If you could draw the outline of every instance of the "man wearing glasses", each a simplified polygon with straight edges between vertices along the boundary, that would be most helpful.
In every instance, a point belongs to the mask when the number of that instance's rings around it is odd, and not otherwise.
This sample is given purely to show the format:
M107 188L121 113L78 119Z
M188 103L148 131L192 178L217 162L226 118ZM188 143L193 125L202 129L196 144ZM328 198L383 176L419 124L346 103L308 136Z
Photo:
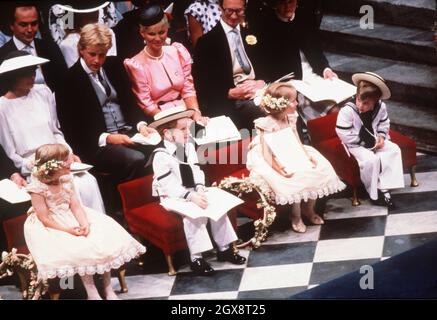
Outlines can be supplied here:
M264 115L255 105L253 101L256 91L264 87L265 82L256 78L254 67L254 51L257 39L244 28L239 27L244 20L246 5L246 0L219 0L221 12L221 20L211 31L201 37L196 46L194 54L193 74L199 101L209 117L228 115L236 124L240 128L252 129L254 119Z

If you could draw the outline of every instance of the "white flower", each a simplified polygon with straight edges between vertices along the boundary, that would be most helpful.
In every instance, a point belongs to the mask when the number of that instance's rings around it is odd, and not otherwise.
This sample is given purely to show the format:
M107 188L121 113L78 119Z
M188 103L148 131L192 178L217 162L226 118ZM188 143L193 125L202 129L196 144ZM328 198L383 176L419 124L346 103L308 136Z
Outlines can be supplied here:
M253 35L247 35L245 39L247 44L249 45L253 45L257 44L257 38Z

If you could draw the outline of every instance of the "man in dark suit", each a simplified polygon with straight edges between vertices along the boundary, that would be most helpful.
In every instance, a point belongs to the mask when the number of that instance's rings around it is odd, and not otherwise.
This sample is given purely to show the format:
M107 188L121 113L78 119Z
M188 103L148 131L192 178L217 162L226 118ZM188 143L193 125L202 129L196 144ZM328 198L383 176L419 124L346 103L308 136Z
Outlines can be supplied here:
M12 204L1 198L0 199L0 252L6 249L6 243L4 235L2 223L3 221L25 213L31 205L29 201L21 203ZM18 186L23 187L27 185L25 179L20 175L19 170L15 167L13 163L7 156L4 151L0 145L0 180L5 179L10 179L18 185Z
M144 114L136 106L135 100L129 86L129 80L118 58L114 57L106 57L107 52L111 46L111 34L108 27L102 25L92 24L82 28L79 44L80 59L68 70L66 77L67 84L57 97L58 114L61 126L68 142L83 161L93 164L98 171L108 173L118 182L129 180L143 176L146 172L144 167L154 147L134 143L130 138L138 131L145 136L154 131L146 126ZM92 39L89 44L84 39ZM101 43L97 42L106 39Z
M258 40L256 48L259 66L257 70L259 75L268 82L274 81L289 72L294 72L294 78L300 80L302 79L310 83L322 79L332 79L338 77L331 68L322 50L322 42L319 36L319 30L321 18L321 7L320 0L307 0L303 1L291 0L268 0L270 6L265 6L258 12L257 16L248 16L249 23ZM314 103L300 95L298 96L299 105L298 111L304 124L309 120L340 110L338 106L325 102Z
M248 16L249 22L256 36L259 41L256 47L259 60L258 74L263 77L266 81L274 81L289 72L294 72L294 79L302 79L302 62L300 51L304 54L314 73L325 78L330 78L335 77L323 52L321 45L322 43L319 37L320 9L317 5L317 1L313 0L302 1L297 7L298 0L270 0L271 7L265 7L259 12L260 16L254 17Z
M8 53L17 50L23 50L33 55L48 59L51 62L42 66L37 69L35 83L44 83L48 85L52 91L58 91L59 88L64 85L63 78L67 70L67 66L59 47L50 39L37 39L35 37L39 30L39 14L36 6L23 6L26 4L17 2L19 3L8 8L9 26L13 36L12 39L0 48L0 63L4 60Z
M261 80L256 80L254 67L257 62L253 53L253 48L256 43L256 39L240 26L245 13L245 0L221 0L220 5L222 13L220 22L209 32L201 37L196 45L194 53L193 74L197 93L200 104L208 116L218 116L224 114L230 116L239 128L253 129L253 120L264 115L254 103L253 98L257 90L261 89L266 84Z

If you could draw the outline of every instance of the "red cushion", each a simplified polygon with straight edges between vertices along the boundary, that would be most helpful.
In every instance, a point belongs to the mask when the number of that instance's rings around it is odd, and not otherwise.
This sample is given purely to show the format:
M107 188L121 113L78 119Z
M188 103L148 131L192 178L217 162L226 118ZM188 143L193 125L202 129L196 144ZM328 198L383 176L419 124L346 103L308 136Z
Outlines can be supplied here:
M417 157L416 142L410 138L399 133L393 130L390 130L390 136L391 140L399 146L401 150L402 156L403 165L406 170L412 166L417 164Z
M167 211L158 203L150 203L140 207L125 212L125 217L129 227L130 231L147 240L163 250L167 254L168 254L187 248L183 227L182 217L177 214Z
M12 248L16 248L18 253L27 254L29 253L25 240L24 235L24 224L27 218L27 214L24 214L19 216L3 221L3 226L6 238L9 252Z
M353 156L349 157L344 148L344 147L339 138L332 138L320 142L317 148L318 150L331 164L339 177L349 185L353 187L358 187L361 183L358 164Z
M326 116L314 119L307 122L307 126L308 132L311 138L311 142L313 146L317 145L322 141L336 137L337 135L335 130L338 113L333 113Z
M246 139L229 143L216 149L214 148L205 150L205 159L207 163L204 168L206 176L208 177L210 183L219 182L225 177L230 176L234 176L235 172L245 169L248 149L251 140L248 138Z
M152 188L153 174L148 176L126 182L118 185L118 189L122 200L123 208L124 212L134 208L137 208L148 203L155 202L157 201L157 198L152 196Z

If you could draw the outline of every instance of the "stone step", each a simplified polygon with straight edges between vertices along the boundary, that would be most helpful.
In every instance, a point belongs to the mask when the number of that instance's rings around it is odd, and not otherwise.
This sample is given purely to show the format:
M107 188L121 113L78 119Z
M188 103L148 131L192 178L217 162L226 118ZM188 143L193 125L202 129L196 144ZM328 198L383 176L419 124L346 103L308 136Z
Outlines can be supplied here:
M437 65L437 53L433 39L433 31L375 23L373 29L361 29L359 18L350 16L325 14L321 24L321 34L325 49L335 51L341 51L358 53L372 56L433 65Z
M375 72L385 78L391 90L393 100L421 105L432 110L437 110L437 66L429 66L392 60L347 53L336 53L326 52L327 59L329 60L331 66L339 75L344 80L351 82L351 77L353 73L367 71Z
M401 102L399 102L392 100L386 102L391 122L391 128L410 137L416 141L418 150L429 153L437 153L437 109L431 110L428 108L414 104L408 104Z
M435 0L356 0L324 0L324 5L326 12L353 16L357 17L361 17L365 14L360 12L360 8L364 5L370 5L373 9L375 22L379 23L395 25L431 30L434 24L436 5Z

